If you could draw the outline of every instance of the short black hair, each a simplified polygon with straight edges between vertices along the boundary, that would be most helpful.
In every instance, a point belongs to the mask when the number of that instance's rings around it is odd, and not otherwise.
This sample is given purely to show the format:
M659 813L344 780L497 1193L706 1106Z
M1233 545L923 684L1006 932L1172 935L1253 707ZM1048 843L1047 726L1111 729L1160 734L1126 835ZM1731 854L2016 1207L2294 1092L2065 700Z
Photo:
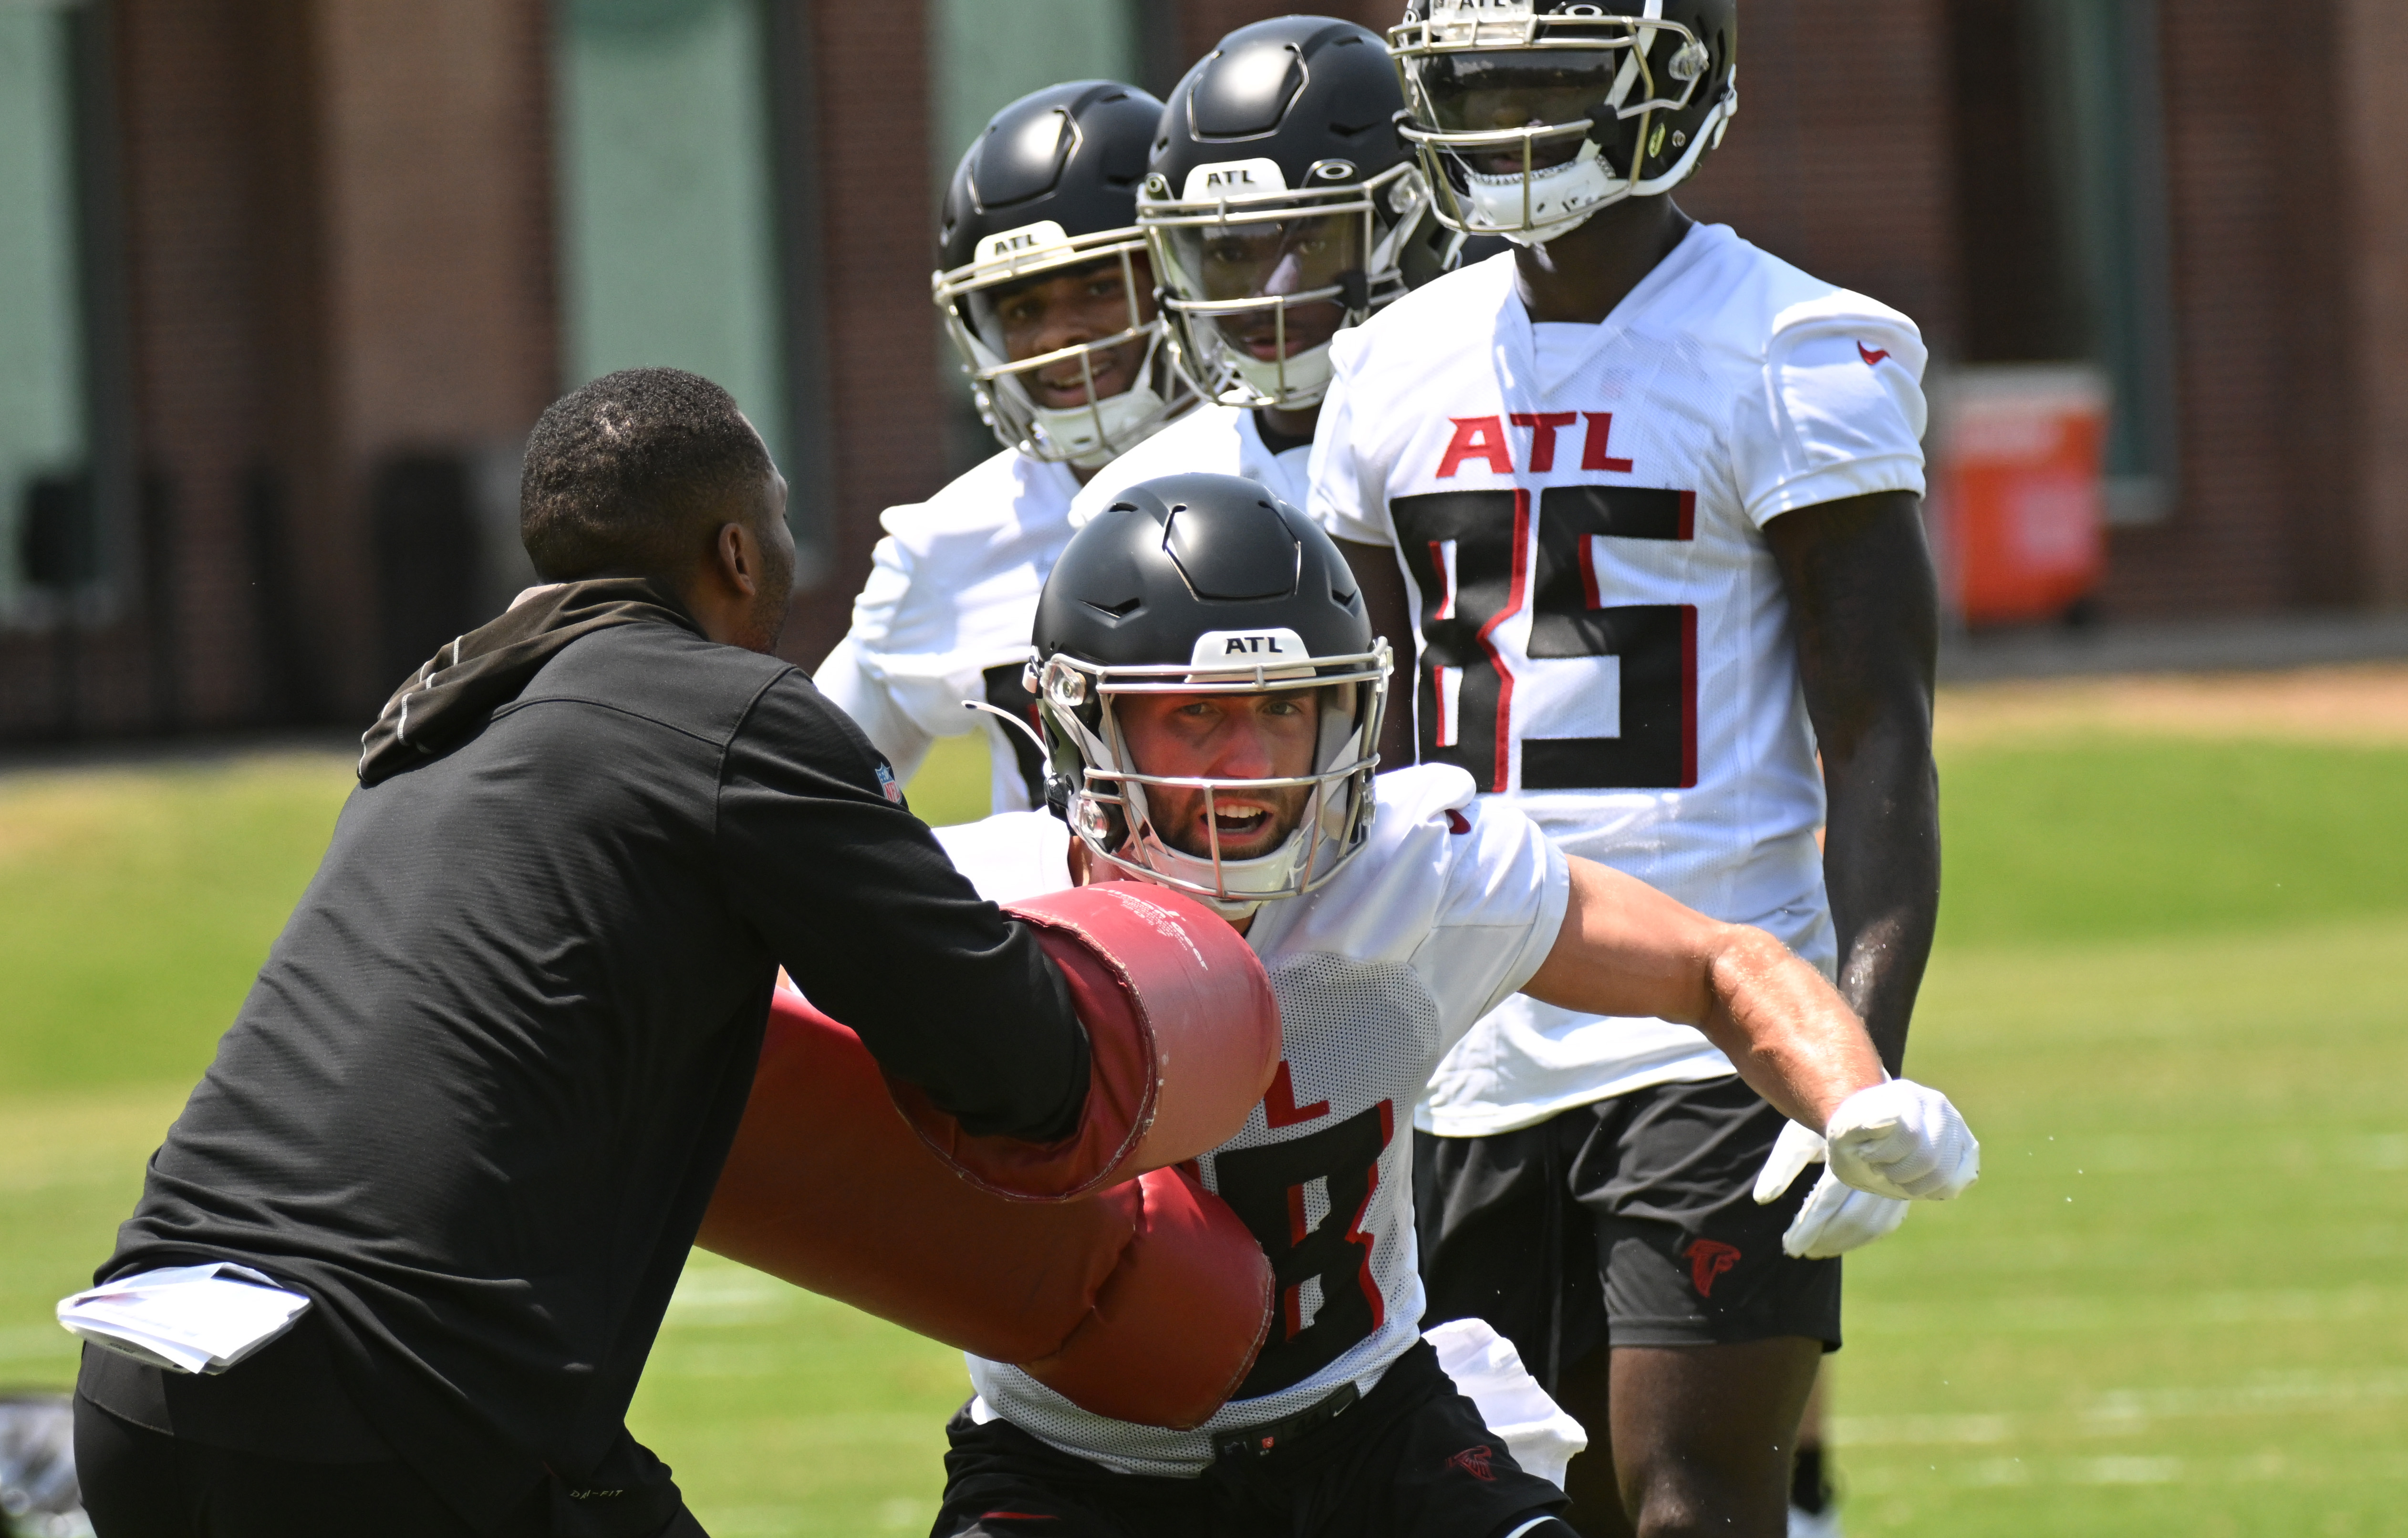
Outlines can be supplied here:
M681 577L700 556L708 529L727 520L729 499L744 496L765 484L772 466L765 448L727 391L696 375L668 367L643 367L604 375L563 397L543 413L527 442L521 491L521 538L536 569L546 580L563 582L603 573Z

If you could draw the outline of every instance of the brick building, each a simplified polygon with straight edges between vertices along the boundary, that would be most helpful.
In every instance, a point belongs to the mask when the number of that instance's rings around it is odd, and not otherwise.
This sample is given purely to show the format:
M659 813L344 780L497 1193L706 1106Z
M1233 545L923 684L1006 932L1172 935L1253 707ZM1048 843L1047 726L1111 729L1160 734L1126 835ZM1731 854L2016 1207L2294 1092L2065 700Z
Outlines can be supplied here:
M0 741L360 719L433 644L487 615L523 574L512 534L516 445L548 399L593 373L639 361L692 365L738 390L789 470L809 564L789 646L808 661L838 634L884 506L924 495L980 446L942 362L925 287L933 186L988 110L1056 75L1119 74L1162 91L1222 31L1281 7L1231 0L947 0L869 7L760 0L24 0L0 7ZM1942 367L2084 360L2115 386L2109 616L2155 617L2408 605L2408 7L2374 0L2271 7L2232 0L1742 0L1742 115L1682 202L1817 273L1896 303L1922 321ZM1345 12L1383 26L1397 0L1350 0Z

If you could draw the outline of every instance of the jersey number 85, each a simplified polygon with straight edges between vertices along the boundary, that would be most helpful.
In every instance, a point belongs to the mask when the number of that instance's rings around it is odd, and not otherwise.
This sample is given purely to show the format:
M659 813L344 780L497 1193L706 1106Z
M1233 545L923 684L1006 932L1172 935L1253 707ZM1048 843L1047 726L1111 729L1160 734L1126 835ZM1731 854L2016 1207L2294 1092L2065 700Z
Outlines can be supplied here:
M1421 593L1417 700L1421 761L1456 763L1490 792L1511 790L1514 674L1494 640L1498 626L1529 607L1528 659L1618 658L1621 733L1612 737L1540 737L1522 733L1520 790L1684 789L1697 784L1697 609L1689 605L1609 605L1603 602L1593 555L1592 536L1676 542L1694 538L1696 494L1680 491L1580 484L1550 488L1450 491L1397 498L1390 506L1401 554ZM1530 571L1533 520L1537 524L1536 572Z

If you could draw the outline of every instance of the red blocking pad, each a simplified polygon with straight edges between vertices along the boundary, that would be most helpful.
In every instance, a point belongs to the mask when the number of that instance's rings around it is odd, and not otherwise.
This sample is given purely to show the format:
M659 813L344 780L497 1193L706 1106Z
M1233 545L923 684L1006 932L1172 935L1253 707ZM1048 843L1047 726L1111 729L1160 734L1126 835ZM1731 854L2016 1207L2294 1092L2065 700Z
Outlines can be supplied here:
M1151 884L1117 880L1026 900L1005 910L1036 928L1040 945L1064 974L1089 1037L1093 1077L1082 1123L1075 1135L1050 1146L966 1133L914 1086L891 1082L895 1102L929 1146L971 1182L997 1194L1023 1201L1068 1201L1209 1151L1235 1134L1268 1088L1282 1052L1278 1006L1259 960L1234 929L1201 902Z
M1096 1189L1082 1201L1016 1201L963 1176L898 1115L875 1062L852 1031L783 991L774 1001L753 1091L697 1241L706 1248L983 1358L1023 1365L1082 1407L1142 1423L1187 1429L1211 1417L1249 1370L1271 1320L1271 1275L1265 1256L1232 1211L1183 1171L1166 1167ZM1111 1139L1143 1156L1160 1114Z

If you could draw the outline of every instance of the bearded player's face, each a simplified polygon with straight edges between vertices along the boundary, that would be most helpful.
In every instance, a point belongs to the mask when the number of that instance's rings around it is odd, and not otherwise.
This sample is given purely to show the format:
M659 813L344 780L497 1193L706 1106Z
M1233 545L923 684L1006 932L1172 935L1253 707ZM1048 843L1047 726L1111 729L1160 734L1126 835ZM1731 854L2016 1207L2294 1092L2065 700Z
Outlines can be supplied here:
M1317 690L1302 689L1257 693L1124 695L1114 704L1134 768L1150 776L1245 780L1299 777L1312 771L1321 704ZM1144 793L1157 837L1184 854L1210 859L1216 833L1222 860L1254 859L1276 850L1297 826L1312 789L1308 786L1213 792L1210 816L1202 789L1148 785Z

